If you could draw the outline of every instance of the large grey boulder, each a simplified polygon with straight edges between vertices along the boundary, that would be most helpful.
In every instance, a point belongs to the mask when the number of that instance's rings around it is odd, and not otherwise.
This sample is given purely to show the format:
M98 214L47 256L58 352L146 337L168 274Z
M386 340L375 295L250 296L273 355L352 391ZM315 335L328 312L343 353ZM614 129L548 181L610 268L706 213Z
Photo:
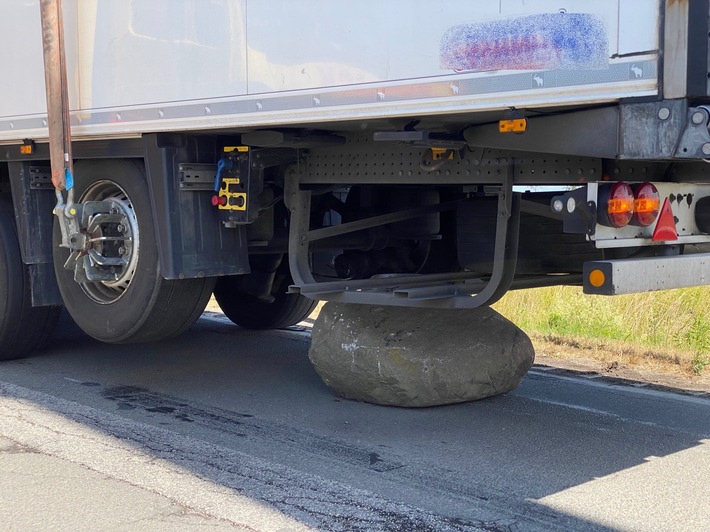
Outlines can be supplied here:
M528 336L511 322L490 308L458 310L418 309L327 303L314 324L309 358L325 383L344 397L383 405L422 407L470 401L504 393L515 388L534 361L534 349Z

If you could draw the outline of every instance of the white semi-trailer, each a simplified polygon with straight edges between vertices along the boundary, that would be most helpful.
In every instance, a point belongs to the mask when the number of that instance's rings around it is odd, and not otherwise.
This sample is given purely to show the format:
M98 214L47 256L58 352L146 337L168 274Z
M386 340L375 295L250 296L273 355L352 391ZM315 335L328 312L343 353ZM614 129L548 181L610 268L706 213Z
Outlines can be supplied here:
M509 289L560 284L583 285L586 292L608 294L707 284L710 280L710 173L709 0L504 0L493 2L462 0L64 0L61 40L40 16L57 0L4 0L0 4L3 80L0 91L0 359L21 357L36 349L51 332L62 304L85 332L105 342L148 342L181 333L201 314L212 292L233 322L252 328L283 327L304 318L317 300L414 307L467 308L492 304Z

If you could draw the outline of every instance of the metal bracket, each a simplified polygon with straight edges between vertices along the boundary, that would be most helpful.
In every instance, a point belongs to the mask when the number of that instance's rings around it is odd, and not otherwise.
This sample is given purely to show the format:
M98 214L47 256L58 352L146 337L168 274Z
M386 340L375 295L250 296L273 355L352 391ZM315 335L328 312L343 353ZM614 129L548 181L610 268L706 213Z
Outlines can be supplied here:
M30 188L33 190L54 189L51 179L51 170L49 167L33 166L29 166L29 180Z
M701 107L689 108L687 112L687 122L675 152L675 156L680 159L685 159L710 158L710 132L708 128L710 125L710 108L705 106L699 106Z
M215 176L217 166L213 164L180 163L178 166L178 177L181 190L191 191L203 190L212 191L214 186Z
M72 249L76 246L72 246L72 236L81 234L79 221L77 215L81 216L82 205L72 203L71 207L72 211L72 216L67 215L67 206L59 200L53 212L57 217L59 224L61 235L61 242L59 245L66 248Z
M497 189L497 217L493 269L490 277L486 281L473 272L457 272L376 277L368 279L317 282L311 271L309 261L310 242L333 236L395 221L421 216L423 209L431 209L437 212L456 208L455 202L388 214L337 226L314 230L310 230L310 215L311 191L301 189L298 176L292 169L287 176L285 202L291 213L289 245L289 263L294 282L290 290L311 298L353 303L411 307L474 308L495 303L510 287L515 273L520 213L520 195L512 193L513 169L510 164L504 180Z
M551 200L551 204L550 211L556 213L562 217L564 233L573 234L585 234L591 236L595 235L597 222L597 206L595 202L587 199L587 188L580 187L574 190L558 196L554 196Z

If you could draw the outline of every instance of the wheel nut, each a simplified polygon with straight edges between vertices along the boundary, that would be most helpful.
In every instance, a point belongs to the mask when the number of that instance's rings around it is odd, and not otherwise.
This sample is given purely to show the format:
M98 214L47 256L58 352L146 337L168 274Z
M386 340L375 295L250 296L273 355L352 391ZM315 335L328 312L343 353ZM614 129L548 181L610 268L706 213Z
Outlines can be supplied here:
M118 248L118 254L122 256L126 254L126 248L122 246Z
M123 233L124 231L124 226L120 224L117 226L117 230L119 233Z

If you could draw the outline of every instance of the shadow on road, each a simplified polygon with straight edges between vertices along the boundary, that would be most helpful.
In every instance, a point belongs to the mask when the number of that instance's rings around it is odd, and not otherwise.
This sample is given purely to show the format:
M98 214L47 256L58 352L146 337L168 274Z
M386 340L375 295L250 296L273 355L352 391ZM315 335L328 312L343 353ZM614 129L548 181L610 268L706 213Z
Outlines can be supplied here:
M181 460L195 474L270 505L308 525L326 529L391 529L392 523L402 530L476 529L503 530L515 525L525 529L604 529L600 522L584 519L535 503L542 498L642 465L651 457L663 457L698 446L707 435L693 427L710 427L710 418L699 420L671 401L629 397L619 390L602 391L566 382L527 377L517 392L473 403L422 409L404 409L371 405L339 399L321 382L307 359L308 333L286 331L254 332L240 329L218 315L208 315L179 339L137 346L104 345L84 336L66 318L48 351L31 359L4 364L1 380L107 412L94 428L129 441L144 451L169 460L189 452L173 442L170 451L117 431L114 416L154 427L283 466L307 476L307 482L294 473L286 486L264 490L263 482L243 477L236 464ZM347 491L319 486L320 494L309 503L289 501L289 494L315 479L324 479L368 494L358 503L372 506L348 513ZM383 501L391 501L435 515L436 519L389 508Z

